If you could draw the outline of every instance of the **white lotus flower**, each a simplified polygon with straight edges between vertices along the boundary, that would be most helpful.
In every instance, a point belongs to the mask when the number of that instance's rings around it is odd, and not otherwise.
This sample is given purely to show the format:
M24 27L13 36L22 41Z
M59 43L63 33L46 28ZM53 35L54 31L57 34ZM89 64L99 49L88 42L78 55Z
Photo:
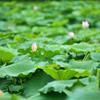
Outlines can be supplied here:
M38 9L39 11L39 7L37 6L33 6L33 10L37 11Z
M75 33L73 32L68 32L68 37L70 38L74 38L75 37Z
M37 49L37 44L36 43L32 43L32 52L35 52Z
M87 21L83 21L82 23L82 27L85 28L89 28L89 22Z

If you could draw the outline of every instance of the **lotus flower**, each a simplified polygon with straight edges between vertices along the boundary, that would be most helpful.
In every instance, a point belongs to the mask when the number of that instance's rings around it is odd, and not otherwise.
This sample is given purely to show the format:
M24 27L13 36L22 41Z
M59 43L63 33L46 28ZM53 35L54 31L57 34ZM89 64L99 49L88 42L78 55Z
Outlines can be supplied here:
M85 28L89 28L89 22L87 21L83 21L82 23L82 27Z
M33 6L33 10L37 11L38 9L39 11L39 7L37 6Z
M34 43L32 45L32 50L34 53L37 49L37 45L38 44Z
M69 38L74 38L75 37L75 33L73 32L69 32L68 35Z
M0 96L4 95L3 94L3 91L1 89L0 91Z

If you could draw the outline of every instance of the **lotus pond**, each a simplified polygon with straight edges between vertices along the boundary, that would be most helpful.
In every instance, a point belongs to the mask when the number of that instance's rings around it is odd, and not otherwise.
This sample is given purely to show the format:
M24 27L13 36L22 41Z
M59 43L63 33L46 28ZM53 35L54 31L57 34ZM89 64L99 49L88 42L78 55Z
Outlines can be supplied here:
M31 1L24 0L22 2L14 0L3 2L6 0L2 0L0 3L0 100L100 100L100 1L98 0L67 0Z

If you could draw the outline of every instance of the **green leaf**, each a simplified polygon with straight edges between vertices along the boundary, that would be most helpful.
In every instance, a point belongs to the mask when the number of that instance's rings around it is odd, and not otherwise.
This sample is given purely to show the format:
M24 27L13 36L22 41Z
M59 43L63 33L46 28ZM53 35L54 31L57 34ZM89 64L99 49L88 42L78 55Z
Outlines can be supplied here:
M95 85L93 84L90 85L84 88L77 89L71 94L70 95L69 99L67 100L99 100L100 98L100 91L96 89Z
M71 51L78 52L90 52L95 50L95 47L94 49L93 45L86 43L82 43L76 44L76 43L71 46Z
M100 61L100 53L91 53L91 58L95 61Z
M23 98L14 94L12 94L12 95L8 93L4 93L4 95L2 96L0 96L0 100L27 100Z
M16 50L10 48L0 47L0 60L4 62L9 62L10 61L18 54Z
M59 52L63 52L65 49L65 51L69 51L70 50L70 46L66 45L59 45L61 46L57 45L44 45L40 48L44 48L46 51Z
M42 70L53 78L57 80L63 80L70 79L74 77L78 78L81 77L86 77L91 75L91 71L86 69L76 68L70 67L70 64L65 64L68 66L64 67L59 68L61 67L60 66L56 64L51 64L53 65L49 65L44 67L37 67L41 69L42 69Z
M96 77L94 76L90 76L92 77L83 78L79 79L79 83L80 81L83 85L87 86L86 85L92 84L90 83L95 83L96 81Z
M91 60L83 61L77 61L73 60L69 62L70 66L70 68L78 69L82 69L92 71L93 69L97 69L95 68L100 64Z
M33 75L32 79L31 79L26 82L25 81L23 88L24 86L24 93L22 93L26 96L24 97L34 96L32 95L36 96L35 95L40 92L37 91L40 91L38 90L47 84L47 83L53 80L53 79L40 70L39 70L34 74Z
M35 72L36 68L34 68L34 62L33 62L29 59L21 61L20 61L10 65L0 68L0 76L1 78L7 76L11 76L15 77L21 75L26 75L32 72Z
M16 93L17 93L23 90L23 87L20 85L10 85L9 88L10 91Z
M6 91L8 91L8 87L11 82L9 81L11 80L5 79L0 79L0 89Z
M64 100L68 97L64 94L56 93L51 92L53 93L49 93L45 95L43 94L38 94L34 96L32 96L26 100Z
M41 68L42 70L52 77L57 80L64 80L72 78L74 75L75 77L75 75L77 72L71 69L59 69L59 66L55 65L51 65Z
M63 80L59 81L54 81L47 84L47 85L40 89L40 93L41 92L45 94L47 94L47 93L52 91L61 93L64 92L65 92L65 90L70 88L78 81L76 80Z
M0 96L0 100L11 100L11 95L7 93L6 93L2 96Z

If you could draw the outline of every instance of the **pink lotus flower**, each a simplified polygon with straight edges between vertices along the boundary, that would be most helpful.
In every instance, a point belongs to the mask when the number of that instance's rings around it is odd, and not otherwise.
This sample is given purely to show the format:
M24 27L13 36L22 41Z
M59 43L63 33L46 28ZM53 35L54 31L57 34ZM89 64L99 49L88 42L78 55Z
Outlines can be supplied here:
M0 96L4 95L3 94L3 91L1 89L0 91Z
M38 44L34 43L32 45L32 52L35 52L37 49L37 45Z
M85 28L89 28L89 22L87 21L83 21L82 23L82 27Z
M74 32L70 32L69 31L68 36L70 39L75 37L75 33Z

